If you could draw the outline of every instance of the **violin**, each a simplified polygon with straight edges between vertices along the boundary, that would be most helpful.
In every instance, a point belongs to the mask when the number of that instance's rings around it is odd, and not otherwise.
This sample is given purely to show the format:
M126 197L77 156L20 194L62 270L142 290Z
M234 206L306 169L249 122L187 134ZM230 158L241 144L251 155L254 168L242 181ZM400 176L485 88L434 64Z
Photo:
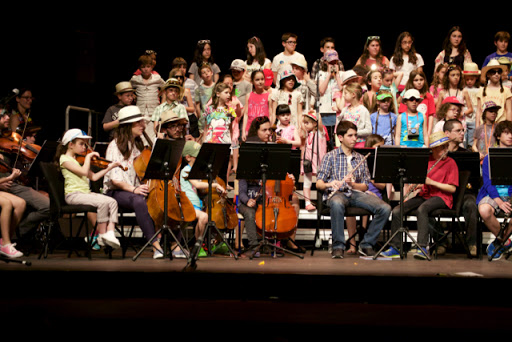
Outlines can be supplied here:
M265 189L261 189L265 192L266 199L265 208L265 233L269 233L278 239L282 239L290 237L296 229L297 223L297 214L294 207L291 204L291 200L295 186L293 179L287 176L285 180L267 180ZM259 205L256 214L256 224L258 233L262 234L263 228L262 218L263 214L263 206Z
M236 207L234 203L228 200L226 194L221 194L217 191L212 191L211 200L211 218L215 223L218 229L233 229L238 227L238 215L236 211ZM216 177L216 182L225 189L226 187L225 182L220 177ZM206 209L208 212L209 203L206 203ZM208 182L206 179L202 182Z
M23 140L20 134L9 130L2 132L0 139L0 150L6 153L12 153L20 155L21 154L24 158L30 162L33 161L40 151L41 150L41 146L34 144L29 144L24 141Z
M157 227L163 224L165 211L165 184L164 180L156 179L145 179L145 174L151 155L151 149L147 148L134 160L133 165L140 181L148 183L148 194L146 201L149 213ZM167 189L168 194L167 203L167 218L176 222L193 222L196 218L195 210L192 204L186 195L181 189L179 181L179 174L181 167L181 161L180 161L173 175L172 180L168 180Z
M92 166L94 166L100 169L106 169L111 162L112 164L112 162L104 158L95 156L93 157L92 157L90 162ZM87 148L86 153L84 154L78 154L76 155L76 159L79 163L79 164L83 165L87 154L94 152L91 148ZM120 165L119 167L125 171L129 170L127 169L129 168Z

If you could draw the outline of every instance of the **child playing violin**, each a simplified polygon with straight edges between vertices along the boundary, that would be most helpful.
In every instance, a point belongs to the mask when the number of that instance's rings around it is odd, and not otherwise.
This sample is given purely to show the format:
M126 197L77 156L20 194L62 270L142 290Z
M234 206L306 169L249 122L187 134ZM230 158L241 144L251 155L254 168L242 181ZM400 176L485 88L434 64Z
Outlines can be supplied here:
M117 201L111 197L102 194L91 192L88 180L96 181L100 179L110 170L121 165L120 161L111 163L105 168L95 173L91 169L91 159L99 157L98 152L92 152L85 155L83 165L77 161L77 156L81 156L86 152L88 145L88 140L92 138L79 129L71 129L66 131L57 150L55 159L58 160L62 174L64 178L64 185L65 199L66 203L73 205L89 205L97 208L97 229L99 234L97 240L98 243L101 247L107 245L113 248L120 248L120 243L115 234L115 224L117 223L118 209Z

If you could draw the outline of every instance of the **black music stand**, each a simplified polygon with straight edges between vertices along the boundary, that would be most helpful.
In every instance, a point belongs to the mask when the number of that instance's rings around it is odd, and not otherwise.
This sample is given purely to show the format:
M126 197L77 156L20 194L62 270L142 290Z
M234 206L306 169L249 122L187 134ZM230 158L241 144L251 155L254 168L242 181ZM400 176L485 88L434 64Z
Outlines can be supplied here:
M400 185L400 218L401 226L385 243L373 258L375 260L396 235L400 233L400 258L403 259L406 254L404 251L404 233L408 236L415 246L419 247L416 241L411 235L408 230L403 224L404 220L404 210L403 206L404 200L404 184L411 183L423 184L425 182L430 152L430 148L416 148L385 146L380 146L376 148L373 170L373 178L376 183L392 183L398 180ZM430 260L429 256L425 255L428 260Z
M181 154L186 140L176 140L172 141L167 139L157 139L153 147L150 159L147 166L144 176L144 179L160 179L167 185L171 178L171 170L175 171L181 158ZM168 202L168 186L164 186L164 207L163 224L138 252L133 258L134 262L139 256L159 234L163 232L164 258L168 256L167 241L167 234L171 235L181 249L184 250L182 246L170 227L167 224L168 214L167 216ZM172 252L169 255L172 260Z
M504 148L494 147L488 149L489 175L492 185L503 185L512 184L512 178L509 167L512 159L512 148ZM504 236L503 235L508 225L508 219L510 215L505 214L502 224L500 226L500 230L496 239L499 243L495 248L495 250L492 255L488 256L488 260L492 261L497 252L503 247L505 242L507 241L511 234ZM502 236L501 240L498 238Z
M265 220L266 198L266 183L267 179L278 180L284 180L287 176L288 170L290 166L291 144L264 143L252 142L247 142L240 146L240 155L236 178L239 179L262 179L262 241L256 246L251 249L255 252L260 250L265 246L269 246L274 248L274 257L276 257L276 250L278 249L296 256L303 259L303 256L280 246L270 243L266 237ZM253 255L251 254L251 260Z
M197 179L201 180L208 179L208 186L207 203L212 203L212 185L219 172L229 160L231 144L225 143L203 143L194 163L188 175L188 179ZM211 205L207 205L208 221L202 236L197 239L191 252L185 270L193 270L197 267L196 264L200 250L207 233L209 237L213 228L216 231L222 242L226 242L223 237L214 220L212 220ZM229 244L225 243L236 260L237 256ZM208 252L211 256L212 252L210 246L211 239L208 237Z
M481 175L480 156L478 152L460 151L454 151L448 153L448 157L453 158L457 165L459 171L470 171L470 176L467 184L471 184L471 188L476 194L480 186L481 180Z

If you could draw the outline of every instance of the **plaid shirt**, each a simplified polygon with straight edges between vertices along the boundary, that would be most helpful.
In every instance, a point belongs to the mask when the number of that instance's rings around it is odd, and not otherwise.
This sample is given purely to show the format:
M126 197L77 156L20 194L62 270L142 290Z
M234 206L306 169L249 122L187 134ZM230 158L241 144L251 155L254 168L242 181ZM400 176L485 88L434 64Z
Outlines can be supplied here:
M326 154L322 160L320 168L317 176L317 180L321 180L327 183L336 180L341 181L349 172L347 161L347 157L340 146L339 148L333 150ZM353 174L353 178L355 179L355 183L360 183L368 185L370 182L370 174L366 160ZM351 163L352 168L355 168L364 157L364 156L357 152L353 151ZM350 193L350 189L346 186L339 191ZM324 192L323 199L326 201L329 195L328 192Z

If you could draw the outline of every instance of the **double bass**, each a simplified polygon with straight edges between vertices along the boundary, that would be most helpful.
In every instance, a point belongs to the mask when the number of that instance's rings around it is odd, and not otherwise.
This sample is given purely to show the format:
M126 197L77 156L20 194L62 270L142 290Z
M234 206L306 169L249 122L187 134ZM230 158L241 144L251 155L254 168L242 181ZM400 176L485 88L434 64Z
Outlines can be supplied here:
M151 148L144 149L138 157L134 161L134 167L138 177L141 182L147 182L149 188L146 200L149 213L157 227L163 224L165 212L165 187L167 186L168 197L167 200L167 218L172 221L177 222L193 222L196 218L195 210L192 204L185 194L181 189L179 179L179 175L181 167L181 159L171 179L165 185L165 181L160 179L145 179L145 174L151 155Z

